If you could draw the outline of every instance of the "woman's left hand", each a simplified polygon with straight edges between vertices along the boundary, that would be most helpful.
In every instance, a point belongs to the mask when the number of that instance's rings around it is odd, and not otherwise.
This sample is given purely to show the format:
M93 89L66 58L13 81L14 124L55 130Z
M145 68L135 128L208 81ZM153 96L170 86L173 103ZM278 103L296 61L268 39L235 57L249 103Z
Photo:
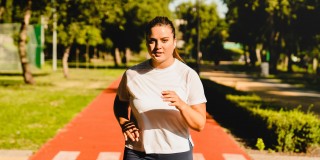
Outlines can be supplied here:
M163 101L168 102L172 102L168 104L171 106L175 106L177 109L182 110L188 105L183 101L180 98L176 93L175 91L166 90L161 92Z
M205 103L196 104L194 105L190 105L190 106L182 100L180 98L176 93L175 91L170 91L166 90L161 92L162 94L163 101L168 102L170 106L174 106L178 109L185 120L189 126L191 128L197 131L201 131L203 129L206 122L206 107Z

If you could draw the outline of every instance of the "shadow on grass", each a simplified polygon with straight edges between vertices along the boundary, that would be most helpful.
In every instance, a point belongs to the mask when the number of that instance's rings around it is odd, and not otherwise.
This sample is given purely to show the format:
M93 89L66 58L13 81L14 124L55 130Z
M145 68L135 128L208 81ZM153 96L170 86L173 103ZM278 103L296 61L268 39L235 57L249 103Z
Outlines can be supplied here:
M121 65L117 66L111 65L94 65L90 64L89 66L81 65L77 66L72 64L69 64L69 68L74 68L89 69L126 69L131 66Z
M0 80L0 86L5 87L14 86L18 86L25 85L24 81L23 80L23 79L19 80Z
M16 87L27 86L30 84L26 84L23 79L19 80L0 80L0 86L5 87ZM36 82L36 85L33 86L55 86L51 83L47 82Z

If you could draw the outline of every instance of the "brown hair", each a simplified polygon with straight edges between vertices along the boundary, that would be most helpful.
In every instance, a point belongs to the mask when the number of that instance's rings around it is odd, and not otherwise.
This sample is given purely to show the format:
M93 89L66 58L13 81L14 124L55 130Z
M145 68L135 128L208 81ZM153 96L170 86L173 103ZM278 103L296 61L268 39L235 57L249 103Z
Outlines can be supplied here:
M175 28L172 22L173 21L171 21L166 17L160 16L158 16L153 19L147 24L145 29L146 39L148 39L148 38L151 34L151 29L156 26L159 26L164 25L168 26L172 29L173 37L174 39L175 37ZM184 62L184 60L182 59L177 51L176 47L173 52L173 57L176 58L181 61Z

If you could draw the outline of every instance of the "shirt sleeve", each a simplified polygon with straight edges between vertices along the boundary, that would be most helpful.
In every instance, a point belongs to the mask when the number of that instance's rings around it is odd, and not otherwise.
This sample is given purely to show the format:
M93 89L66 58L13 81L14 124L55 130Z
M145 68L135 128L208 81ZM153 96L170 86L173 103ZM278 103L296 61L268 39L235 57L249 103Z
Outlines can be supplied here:
M127 85L127 77L126 72L125 72L122 77L122 78L118 87L117 94L118 95L120 100L123 101L129 101L130 97Z
M190 72L188 79L188 94L189 92L188 99L188 104L190 105L194 105L198 104L205 103L207 102L204 91L203 85L198 74L195 72Z

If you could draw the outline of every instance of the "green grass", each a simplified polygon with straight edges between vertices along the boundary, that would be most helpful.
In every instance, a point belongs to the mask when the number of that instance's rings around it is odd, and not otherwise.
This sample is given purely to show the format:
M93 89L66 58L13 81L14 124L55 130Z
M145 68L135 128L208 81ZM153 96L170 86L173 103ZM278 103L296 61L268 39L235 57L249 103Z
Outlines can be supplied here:
M62 70L55 71L57 72L45 71L34 76L36 83L35 85L25 85L21 76L12 74L0 75L0 149L19 149L36 150L51 138L75 116L83 109L99 94L115 80L121 76L125 69L109 69L70 69L70 78L68 79L63 78Z

